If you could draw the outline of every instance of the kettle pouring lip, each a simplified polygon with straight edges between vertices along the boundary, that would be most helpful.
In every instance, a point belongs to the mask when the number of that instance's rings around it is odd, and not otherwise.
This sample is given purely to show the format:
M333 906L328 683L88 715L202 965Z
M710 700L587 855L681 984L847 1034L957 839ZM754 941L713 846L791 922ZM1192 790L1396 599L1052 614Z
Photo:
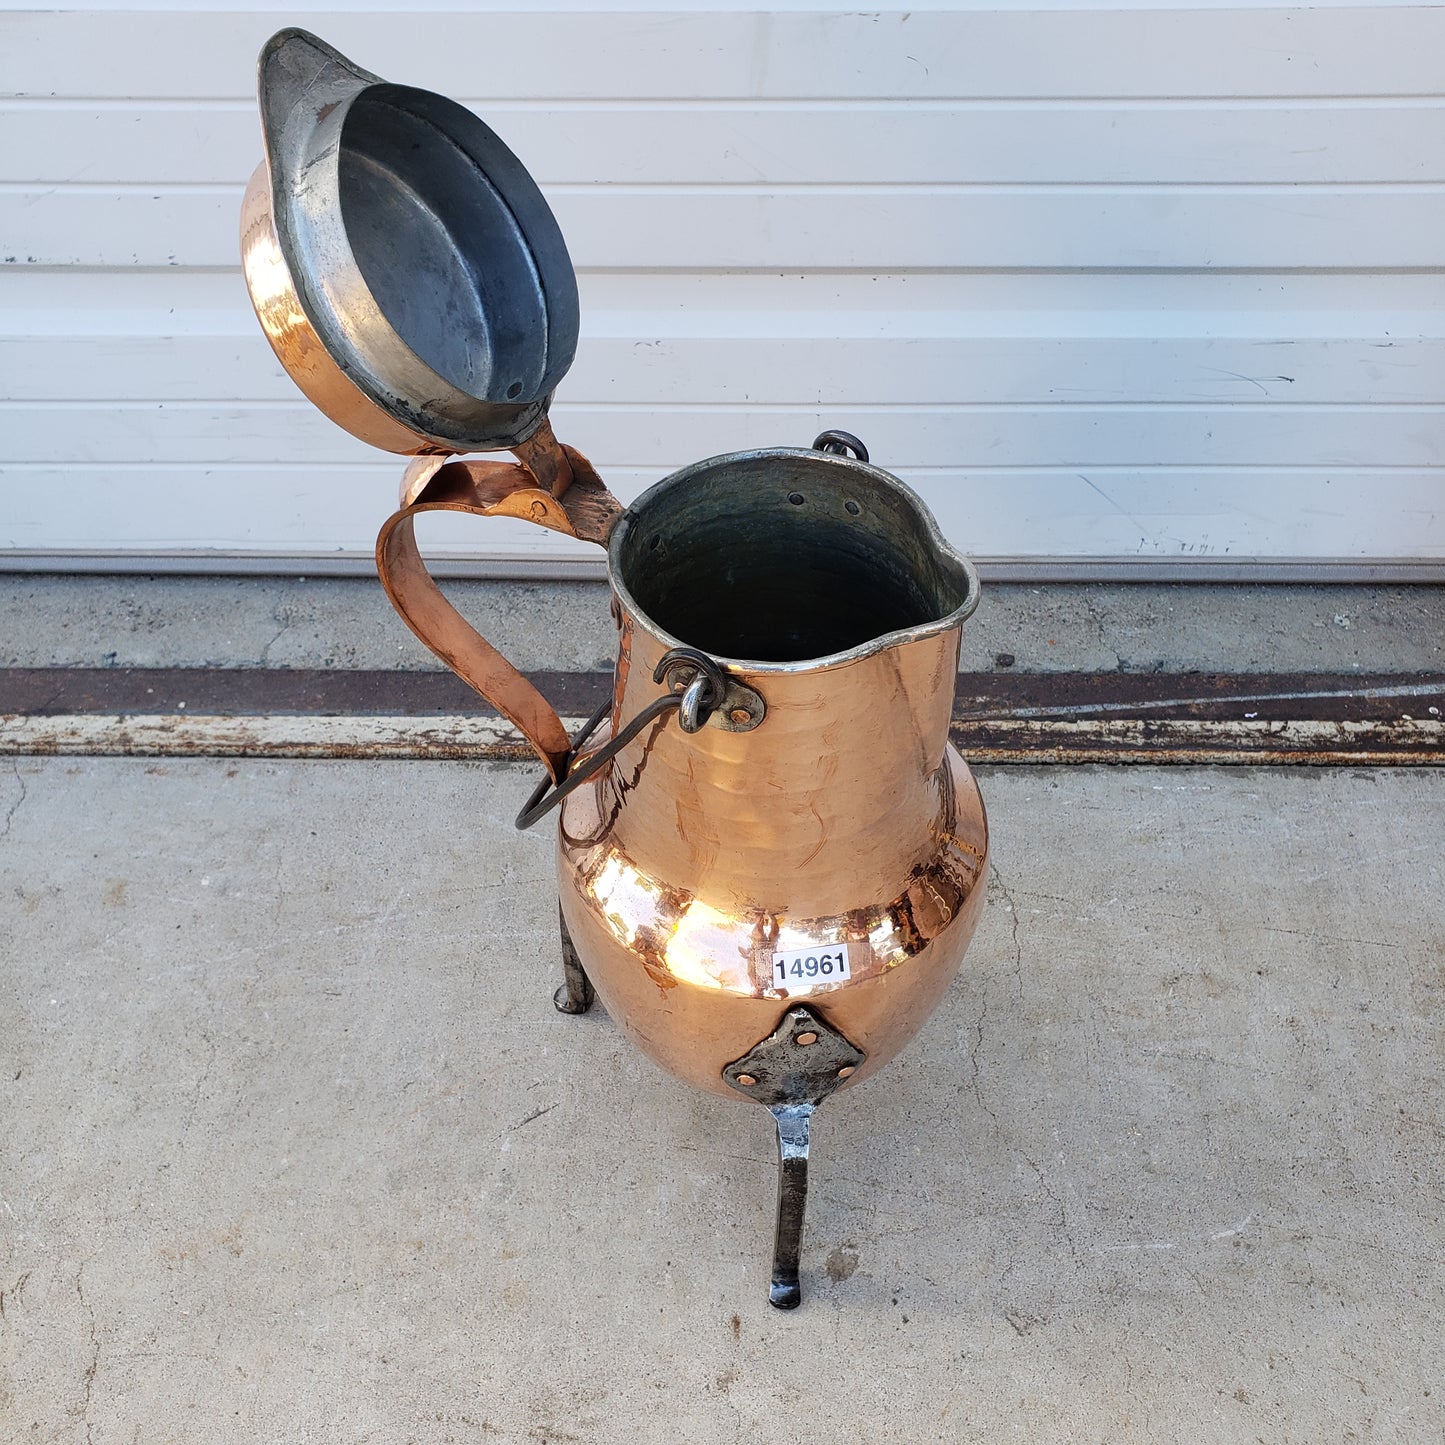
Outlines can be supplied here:
M287 27L275 33L264 45L257 59L257 90L263 137L268 159L273 164L301 130L293 118L298 107L307 105L307 126L372 85L385 83L381 77L360 67L317 36L299 27Z
M982 593L976 565L944 537L930 508L912 487L881 468L848 457L811 448L773 447L727 453L695 462L652 484L627 507L611 531L608 544L608 580L621 606L645 624L666 647L692 647L694 643L673 635L640 604L624 579L624 555L630 536L648 511L675 490L695 485L703 474L719 467L804 459L811 465L842 469L845 473L865 476L871 484L902 501L921 533L925 548L962 583L962 599L946 613L906 627L891 629L850 648L794 661L775 661L733 656L713 650L710 654L726 670L764 677L807 673L846 666L909 642L938 635L960 627L976 610Z

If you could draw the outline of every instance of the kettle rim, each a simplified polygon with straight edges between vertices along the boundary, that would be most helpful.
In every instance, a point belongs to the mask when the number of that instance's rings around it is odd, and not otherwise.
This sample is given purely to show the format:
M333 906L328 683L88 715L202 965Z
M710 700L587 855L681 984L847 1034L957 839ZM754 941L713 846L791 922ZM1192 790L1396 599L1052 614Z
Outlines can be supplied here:
M903 627L889 629L853 646L794 660L770 660L708 650L717 663L729 671L766 677L797 674L846 666L901 645L959 628L976 611L981 593L976 566L944 536L926 502L913 488L886 470L851 458L813 448L767 447L724 453L692 463L653 483L626 508L612 530L608 542L607 570L609 583L621 606L670 647L694 647L697 641L678 637L641 604L624 577L628 569L624 556L649 507L655 507L673 492L695 487L701 475L724 468L772 462L806 462L809 467L827 467L866 481L903 504L921 531L923 548L961 581L962 600L941 615Z

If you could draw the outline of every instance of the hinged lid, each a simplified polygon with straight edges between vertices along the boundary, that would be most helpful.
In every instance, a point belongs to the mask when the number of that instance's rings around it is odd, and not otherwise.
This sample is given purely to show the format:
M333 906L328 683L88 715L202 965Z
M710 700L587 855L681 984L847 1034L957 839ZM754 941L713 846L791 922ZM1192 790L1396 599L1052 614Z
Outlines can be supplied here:
M275 249L246 245L247 284L282 364L313 400L347 429L391 450L460 452L511 448L531 435L545 418L552 390L570 366L578 337L576 278L556 219L527 170L491 130L461 105L437 94L384 82L302 29L275 34L259 56L258 88L269 175L269 206ZM274 319L276 278L261 271L279 255L297 308L284 323L308 329L352 387L402 429L356 415L360 397L334 406L330 391L316 384L312 337L284 337L262 309L264 296Z

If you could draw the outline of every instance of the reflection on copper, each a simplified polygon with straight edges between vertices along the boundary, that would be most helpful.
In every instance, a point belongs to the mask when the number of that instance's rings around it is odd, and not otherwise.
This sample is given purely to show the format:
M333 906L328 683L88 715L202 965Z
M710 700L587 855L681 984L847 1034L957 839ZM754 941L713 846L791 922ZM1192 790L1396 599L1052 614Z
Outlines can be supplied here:
M611 831L629 793L637 788L657 737L670 722L664 713L636 740L631 769L625 776L615 760L599 777L595 794L598 813L589 826L583 821L589 814L581 807L562 813L558 826L565 845L575 850L586 850L601 842ZM610 740L612 733L609 728L596 734L587 747L577 755L572 764L573 769L585 767L589 758Z
M333 358L302 307L293 276L281 250L275 227L269 172L264 163L254 171L243 199L241 214L242 269L259 323L280 363L300 389L328 417L369 444L401 454L436 453L450 450L407 428L365 395L349 378Z
M902 874L889 899L812 915L763 905L707 885L721 864L673 868L698 886L686 886L641 863L625 846L630 821L641 808L666 805L648 791L664 785L630 770L626 791L614 777L583 788L565 803L559 851L564 907L574 939L585 939L592 980L609 1012L657 1063L714 1093L722 1065L741 1054L782 1005L804 1000L866 1049L869 1061L848 1078L850 1085L887 1061L915 1032L955 972L977 919L986 849L977 791L963 762L950 750L940 779L927 780L936 811L927 832L930 856ZM774 951L847 942L852 976L791 989L776 985L771 966ZM710 850L688 854L694 866ZM618 807L623 791L630 793L626 809Z

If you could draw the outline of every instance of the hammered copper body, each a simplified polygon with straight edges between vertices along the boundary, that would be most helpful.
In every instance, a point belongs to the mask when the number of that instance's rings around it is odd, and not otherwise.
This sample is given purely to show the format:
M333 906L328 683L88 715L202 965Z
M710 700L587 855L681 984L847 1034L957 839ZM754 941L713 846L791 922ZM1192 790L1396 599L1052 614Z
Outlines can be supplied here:
M848 1083L877 1071L917 1032L957 970L981 909L988 830L972 773L947 741L962 624L979 595L973 571L942 539L916 496L886 474L840 457L779 449L714 459L685 470L638 499L612 534L609 560L620 625L613 723L634 715L656 695L654 668L679 641L711 652L730 635L776 653L855 636L854 645L824 656L765 661L718 657L727 672L766 700L764 722L747 732L655 726L562 804L557 866L563 913L573 941L610 1015L658 1064L702 1089L737 1099L722 1070L773 1028L788 1005L805 1001L868 1055ZM800 991L776 987L771 971L775 950L847 942L853 976ZM859 597L855 610L816 607L811 600L843 587ZM671 632L637 601L644 590L660 613L702 631ZM767 590L769 572L788 558L795 578ZM733 546L717 556L711 538L721 528L734 533ZM681 552L660 584L658 557ZM883 631L855 638L871 617Z

